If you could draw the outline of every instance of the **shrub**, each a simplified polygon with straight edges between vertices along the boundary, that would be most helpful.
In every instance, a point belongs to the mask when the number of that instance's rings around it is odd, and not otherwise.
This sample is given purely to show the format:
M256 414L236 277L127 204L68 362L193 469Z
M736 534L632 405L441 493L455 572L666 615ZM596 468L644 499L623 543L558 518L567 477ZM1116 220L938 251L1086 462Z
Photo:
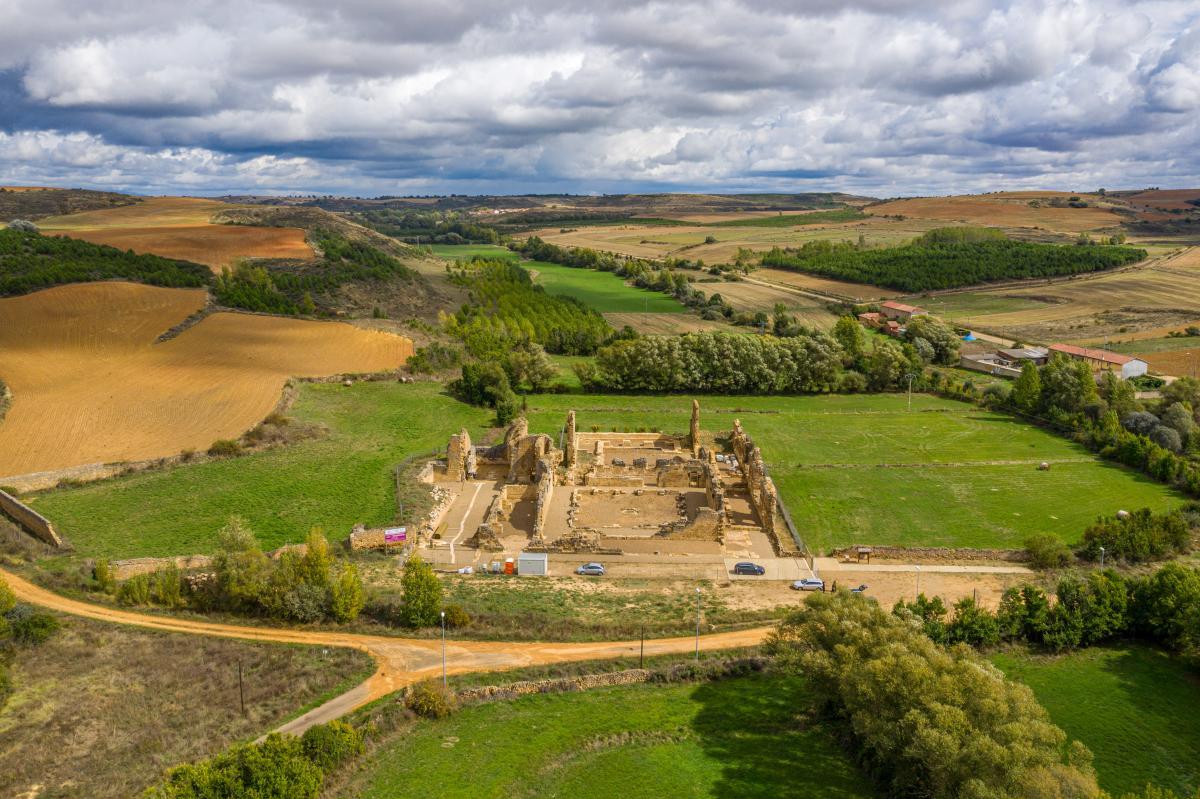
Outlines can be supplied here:
M412 686L405 700L406 707L417 715L424 718L439 719L450 715L456 707L456 697L440 685L424 682Z
M326 615L327 603L327 591L323 586L306 583L299 583L288 590L282 595L281 602L277 612L285 618L303 623L314 623L323 619Z
M117 599L121 604L139 606L150 605L151 588L149 575L141 574L132 577L121 583L117 590Z
M354 757L360 755L364 750L362 734L343 721L335 720L325 724L319 724L309 728L301 738L301 744L305 757L317 766L321 771L328 773Z
M1105 551L1106 557L1120 559L1129 562L1141 562L1163 557L1186 550L1190 544L1190 528L1182 512L1178 510L1163 514L1156 514L1146 507L1133 512L1125 518L1115 517L1102 517L1084 532L1080 550L1081 557L1095 561L1099 560L1101 546Z
M44 613L33 612L17 614L17 618L12 617L13 611L10 611L9 621L11 628L11 635L13 639L20 643L31 645L41 644L47 640L60 629L61 625L57 618L51 615Z
M210 456L217 457L230 457L238 455L242 452L242 446L238 441L229 439L222 439L214 442L207 451Z
M168 775L164 783L148 790L144 795L147 799L216 799L220 797L252 797L256 799L317 799L323 779L321 769L305 756L301 738L272 733L262 743L237 746L208 760L175 768Z
M1025 549L1033 566L1040 569L1062 568L1068 564L1072 558L1071 552L1067 545L1059 538L1051 534L1036 534L1026 539L1025 544Z
M445 622L447 627L455 629L468 626L471 622L470 616L461 605L455 604L450 604L445 609Z
M178 567L173 563L166 568L155 572L151 580L151 596L154 601L163 606L171 608L183 606L182 587L182 576Z
M16 599L15 595L3 577L0 577L0 615L5 614L12 610L16 603Z
M972 597L965 597L954 605L953 617L946 628L946 639L952 643L963 643L978 647L995 646L1000 640L1000 630L997 617L986 609L978 605Z

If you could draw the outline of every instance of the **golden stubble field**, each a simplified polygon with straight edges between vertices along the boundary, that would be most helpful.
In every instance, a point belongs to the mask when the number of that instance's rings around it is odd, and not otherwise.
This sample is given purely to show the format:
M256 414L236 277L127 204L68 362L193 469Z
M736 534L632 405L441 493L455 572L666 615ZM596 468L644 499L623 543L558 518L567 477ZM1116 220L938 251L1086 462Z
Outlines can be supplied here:
M216 439L235 438L257 423L276 406L286 378L397 369L413 351L410 339L361 329L348 324L229 313L215 313L166 343L155 343L158 336L205 305L204 291L159 288L118 282L65 285L20 297L0 299L0 374L13 392L13 402L0 426L0 478L85 464L162 457L188 449L204 450Z
M47 218L37 223L46 235L64 235L122 249L191 261L208 265L216 272L242 257L285 258L307 259L315 256L305 239L304 231L296 228L257 227L212 224L209 219L216 213L236 206L200 198L174 197L151 197L133 205Z
M1048 231L1067 234L1113 227L1120 224L1122 217L1105 207L1090 206L1086 208L1051 207L1048 202L1078 196L1090 203L1102 202L1098 196L1083 194L1074 195L1064 192L1030 192L999 192L993 194L902 199L865 207L866 212L875 215L899 215L933 221L1007 228L1038 228ZM1037 203L1039 207L1031 206L1030 202Z

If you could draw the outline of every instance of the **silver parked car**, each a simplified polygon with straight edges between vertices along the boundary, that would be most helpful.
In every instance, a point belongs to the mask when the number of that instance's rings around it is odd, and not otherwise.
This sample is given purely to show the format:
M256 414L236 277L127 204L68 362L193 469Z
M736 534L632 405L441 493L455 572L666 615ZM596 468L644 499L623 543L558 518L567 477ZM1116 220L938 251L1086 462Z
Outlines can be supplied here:
M582 565L576 569L576 574L591 576L605 576L606 572L605 568L602 564L595 562L590 562Z
M825 585L823 580L815 578L807 578L794 581L791 585L792 590L805 591L825 591Z

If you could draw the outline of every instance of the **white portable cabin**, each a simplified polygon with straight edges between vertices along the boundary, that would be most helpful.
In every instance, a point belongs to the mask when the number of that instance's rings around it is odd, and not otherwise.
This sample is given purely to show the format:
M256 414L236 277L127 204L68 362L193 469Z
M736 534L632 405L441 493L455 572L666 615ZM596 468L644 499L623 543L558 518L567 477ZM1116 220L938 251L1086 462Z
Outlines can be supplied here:
M548 560L548 553L522 552L518 554L517 565L517 575L547 576L549 571Z

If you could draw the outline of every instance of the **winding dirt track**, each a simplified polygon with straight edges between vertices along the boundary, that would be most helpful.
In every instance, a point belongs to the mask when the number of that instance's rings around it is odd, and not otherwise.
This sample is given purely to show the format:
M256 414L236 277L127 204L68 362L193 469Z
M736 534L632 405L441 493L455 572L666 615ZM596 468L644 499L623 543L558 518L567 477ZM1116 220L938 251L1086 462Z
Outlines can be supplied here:
M330 721L416 681L441 673L441 641L309 630L239 626L143 614L70 599L39 587L10 572L0 569L0 574L19 599L54 611L104 621L172 632L271 642L357 648L371 655L378 669L363 683L280 727L279 732L298 734L315 724ZM583 643L452 641L446 645L447 673L455 674L516 668L524 666L637 655L639 641ZM700 637L700 646L706 650L751 646L761 642L770 628L757 628ZM691 652L696 643L693 637L646 640L645 654L654 655Z

